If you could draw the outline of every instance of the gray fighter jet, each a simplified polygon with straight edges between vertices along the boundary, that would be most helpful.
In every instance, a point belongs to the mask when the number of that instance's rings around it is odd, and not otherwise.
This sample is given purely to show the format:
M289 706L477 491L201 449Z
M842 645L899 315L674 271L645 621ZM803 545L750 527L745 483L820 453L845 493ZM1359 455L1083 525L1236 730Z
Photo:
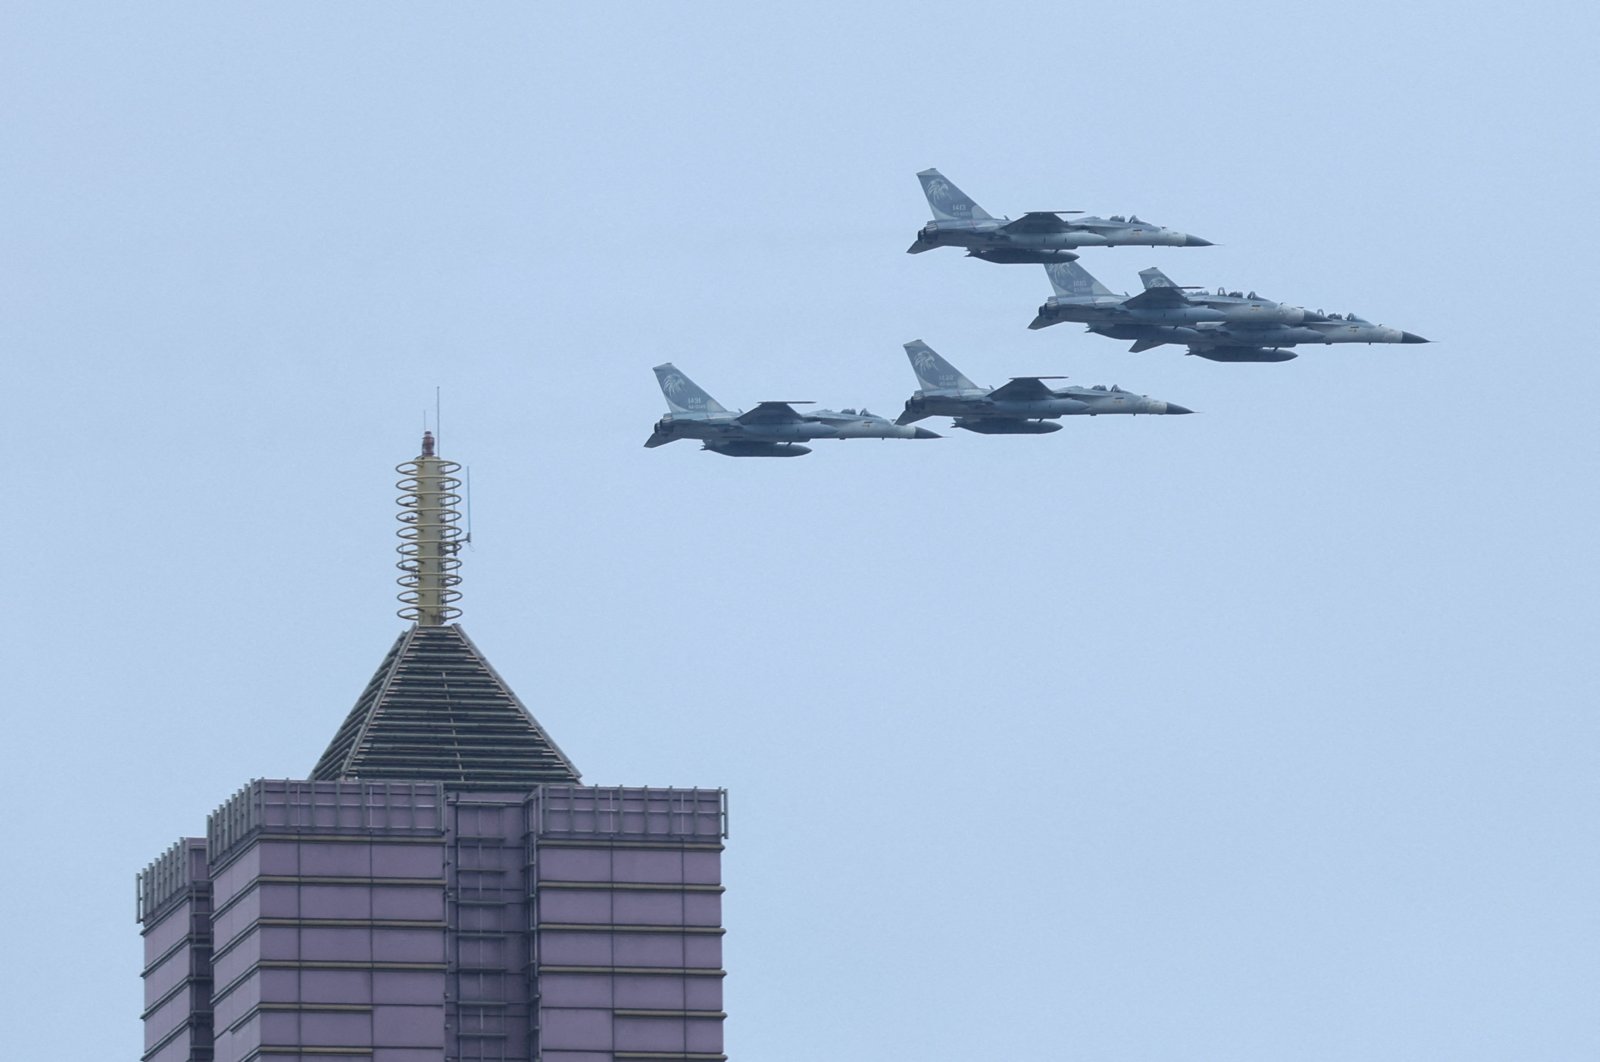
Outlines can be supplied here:
M925 429L899 425L864 409L824 410L802 413L792 407L808 402L765 401L748 412L729 411L668 362L653 368L671 411L658 422L644 446L653 448L680 439L700 439L703 449L732 457L795 457L812 452L801 442L821 439L880 438L928 439L941 437Z
M1176 285L1158 269L1147 269L1139 273L1145 289L1132 297L1113 294L1077 263L1057 263L1044 266L1056 293L1044 303L1029 328L1037 329L1065 321L1084 323L1090 332L1133 341L1132 351L1137 352L1166 344L1186 345L1191 355L1222 362L1281 362L1295 358L1297 353L1282 348L1301 344L1364 343L1424 343L1428 340L1412 333L1367 322L1353 314L1327 314L1263 298L1255 293L1218 289L1214 294Z
M897 423L904 425L934 415L954 417L954 426L982 434L1045 434L1061 429L1055 419L1064 416L1114 414L1187 414L1193 411L1183 406L1127 392L1117 387L1048 387L1043 381L1062 377L1014 377L1006 384L994 389L977 386L920 339L903 345L921 388L908 400Z
M1136 216L1078 217L1068 221L1063 215L1079 215L1082 211L1032 211L1017 219L995 219L934 168L917 173L935 218L920 229L908 253L915 254L943 246L966 247L971 257L1002 264L1070 262L1078 257L1072 249L1089 246L1210 246L1210 241L1144 222Z

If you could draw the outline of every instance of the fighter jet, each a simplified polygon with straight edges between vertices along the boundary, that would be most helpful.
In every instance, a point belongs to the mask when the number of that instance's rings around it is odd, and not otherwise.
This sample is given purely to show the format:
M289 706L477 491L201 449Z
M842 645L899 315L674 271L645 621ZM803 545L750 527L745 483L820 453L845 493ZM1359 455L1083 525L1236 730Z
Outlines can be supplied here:
M955 427L983 434L1045 434L1061 429L1055 419L1064 416L1114 414L1187 414L1193 411L1183 406L1127 392L1117 387L1048 387L1043 381L1064 377L1014 377L1006 384L994 389L977 386L920 339L903 345L921 388L908 400L897 423L904 425L934 415L952 416Z
M1015 220L994 218L934 168L917 173L935 218L921 228L907 253L916 254L942 246L966 247L971 257L1002 264L1070 262L1078 257L1071 249L1088 246L1210 246L1210 241L1144 222L1136 216L1078 217L1068 221L1063 215L1080 215L1081 211L1032 211Z
M1283 362L1297 357L1295 352L1281 348L1307 343L1424 343L1428 340L1412 333L1373 324L1354 315L1327 314L1263 298L1255 293L1218 289L1214 294L1176 285L1158 269L1141 270L1144 291L1131 297L1113 294L1077 263L1057 263L1044 266L1056 293L1043 304L1029 327L1036 330L1064 321L1086 323L1090 332L1134 341L1131 351L1137 352L1165 344L1186 345L1191 355L1222 362Z
M801 442L819 439L880 438L929 439L941 437L929 430L896 424L865 409L820 410L803 414L792 407L810 402L763 401L748 412L729 411L668 362L653 368L671 411L657 422L645 446L652 448L683 438L701 440L703 449L731 457L797 457L812 452Z

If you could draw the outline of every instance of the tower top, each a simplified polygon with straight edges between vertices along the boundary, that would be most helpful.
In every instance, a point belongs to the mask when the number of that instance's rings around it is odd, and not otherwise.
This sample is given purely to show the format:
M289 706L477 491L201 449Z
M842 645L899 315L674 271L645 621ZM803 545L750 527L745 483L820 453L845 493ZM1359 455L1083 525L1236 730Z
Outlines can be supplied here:
M436 456L434 434L424 432L419 456L395 467L402 478L397 482L401 542L397 548L401 607L397 614L424 627L440 627L462 615L454 603L461 598L458 554L464 537L458 523L461 481L453 475L461 469L460 464Z
M524 787L549 782L578 783L578 771L454 620L459 614L459 546L467 540L457 522L459 464L438 457L434 435L424 432L419 456L396 467L399 491L401 616L415 624L403 631L314 768L312 780L433 780L458 788Z

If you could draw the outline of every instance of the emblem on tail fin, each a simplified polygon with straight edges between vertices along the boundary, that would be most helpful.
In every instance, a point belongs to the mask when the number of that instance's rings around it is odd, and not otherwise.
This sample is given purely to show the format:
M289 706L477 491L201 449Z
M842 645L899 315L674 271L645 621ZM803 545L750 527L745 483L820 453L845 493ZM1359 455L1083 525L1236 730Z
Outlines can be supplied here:
M1152 267L1139 272L1145 289L1168 288L1180 287L1157 268Z
M936 169L928 169L917 174L928 202L936 218L940 220L963 221L978 219L989 219L990 215Z
M722 413L726 410L671 363L665 363L654 368L662 393L673 412L688 413Z
M935 210L959 219L971 218L971 204L965 201L965 197L954 191L949 182L940 177L931 179L925 185L925 192L930 204Z
M924 388L931 390L946 390L977 389L975 385L946 360L921 341L917 340L903 344L917 379Z
M1083 297L1112 294L1082 267L1075 262L1065 262L1047 263L1044 267L1054 289L1058 295Z

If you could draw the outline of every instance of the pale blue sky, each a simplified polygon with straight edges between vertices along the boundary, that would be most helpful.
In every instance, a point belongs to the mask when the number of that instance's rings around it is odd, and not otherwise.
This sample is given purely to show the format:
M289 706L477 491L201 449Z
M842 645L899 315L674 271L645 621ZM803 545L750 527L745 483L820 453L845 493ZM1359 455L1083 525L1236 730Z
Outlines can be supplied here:
M593 783L726 785L733 794L726 911L728 1051L748 1060L1574 1060L1600 1055L1596 744L1595 337L1596 16L1588 5L1186 4L437 5L352 3L0 5L5 453L10 462L4 839L7 1054L17 1058L130 1059L140 1050L132 873L250 778L305 775L393 638L393 465L411 456L436 385L445 390L444 451L473 468L475 548L465 555L466 628ZM936 165L992 211L1131 212L1217 241L1216 248L1085 251L1084 264L1119 291L1154 263L1183 283L1234 286L1419 332L1433 345L1312 349L1288 365L1219 365L1027 322L1049 290L1041 269L902 252L927 214L913 172ZM671 359L728 406L796 397L893 413L914 385L899 344L922 337L979 382L1044 372L1146 392L1202 411L1194 417L1079 420L1051 437L822 444L802 461L739 461L642 443L663 407L649 367Z

